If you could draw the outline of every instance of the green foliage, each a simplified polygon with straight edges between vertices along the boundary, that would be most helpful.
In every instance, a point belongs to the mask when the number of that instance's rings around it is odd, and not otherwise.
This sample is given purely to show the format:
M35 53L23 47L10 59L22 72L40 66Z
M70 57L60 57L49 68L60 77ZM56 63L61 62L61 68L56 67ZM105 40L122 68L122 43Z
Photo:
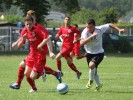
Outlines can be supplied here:
M103 22L106 23L117 23L119 17L119 13L117 8L111 7L111 8L103 10L101 13L101 17L103 17Z
M44 19L44 15L47 15L50 8L50 5L48 1L46 0L33 0L35 1L27 0L17 0L15 4L19 6L20 6L20 10L21 8L26 16L27 11L30 10L34 10L36 12L37 22L42 23L40 22Z
M131 27L133 27L133 23L117 23L118 26Z
M82 9L71 16L71 20L72 18L71 23L73 24L77 23L78 24L85 24L88 19L92 18L96 20L97 24L99 24L100 23L99 16L98 12L94 10L90 9L86 9L84 8ZM99 20L99 21L98 22L98 20Z
M24 18L21 16L13 14L6 14L8 15L4 15L4 19L2 20L0 20L1 21L9 22L13 23L17 23L19 21L24 22Z
M113 7L117 8L119 13L120 13L120 16L122 16L126 14L127 12L132 10L133 8L132 3L133 5L133 0L78 0L81 8L84 7L88 9L94 9L100 11L104 9L108 9L112 7Z
M53 0L56 4L57 6L64 5L65 9L66 7L66 12L68 15L72 15L73 14L77 11L81 9L80 8L79 5L78 0Z
M60 22L49 21L45 21L47 22L42 24L47 27L57 27L55 28L62 26L64 24Z

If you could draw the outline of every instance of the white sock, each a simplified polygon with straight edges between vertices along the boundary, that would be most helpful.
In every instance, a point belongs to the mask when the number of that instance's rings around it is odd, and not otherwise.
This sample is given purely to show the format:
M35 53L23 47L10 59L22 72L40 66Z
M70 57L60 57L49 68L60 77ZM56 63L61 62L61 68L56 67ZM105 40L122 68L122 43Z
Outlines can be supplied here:
M93 81L94 79L95 74L96 70L95 66L94 68L89 70L89 81Z
M99 74L97 72L94 77L96 84L96 86L98 86L102 83L100 83Z

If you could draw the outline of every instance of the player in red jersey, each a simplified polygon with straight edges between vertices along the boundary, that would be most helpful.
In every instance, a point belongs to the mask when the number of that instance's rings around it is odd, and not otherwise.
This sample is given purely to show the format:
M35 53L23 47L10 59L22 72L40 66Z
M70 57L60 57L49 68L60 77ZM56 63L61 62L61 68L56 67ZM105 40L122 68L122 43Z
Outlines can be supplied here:
M61 26L58 32L55 37L57 40L61 35L63 40L62 46L62 50L58 53L56 57L57 65L59 71L63 71L61 69L61 60L59 60L63 57L66 59L67 63L72 70L76 72L77 78L78 79L80 79L80 77L82 73L78 71L76 67L73 63L71 58L70 53L72 51L73 47L74 43L73 45L74 37L74 33L79 33L77 34L81 33L75 28L76 27L70 26L70 17L65 17L64 21L65 25L66 26Z
M23 80L26 63L25 65L25 59L23 62L22 60L19 66L18 73L18 77L16 83L11 84L10 87L10 88L15 89L19 89L21 85L22 80ZM27 13L28 16L32 16L34 20L35 25L34 26L42 30L41 31L41 32L48 35L49 34L45 28L39 24L37 23L36 22L35 12L33 10L29 10ZM55 71L49 67L47 66L44 67L45 69L46 74L50 74L54 75L59 81L60 83L60 79L58 79L59 77L59 72ZM52 59L56 56L54 54L52 51L51 39L47 44L50 56ZM21 35L21 37L25 34L26 27L25 26L22 30ZM12 46L13 47L15 47L17 45L21 38L20 37L17 42L16 40L15 44L14 42ZM46 79L45 74L43 75L42 76L42 77L44 81Z
M37 91L37 89L35 85L35 81L34 80L39 78L43 73L43 71L46 61L46 54L48 51L46 43L47 43L48 39L49 39L47 34L43 34L40 29L34 27L33 18L29 16L28 15L25 19L25 25L27 30L25 30L25 34L22 37L18 44L18 47L22 47L23 46L25 41L26 41L27 38L30 44L30 52L25 61L26 65L25 74L27 78L28 83L29 83L32 88L29 92L33 92Z
M85 55L80 55L80 34L78 33L74 33L74 42L73 40L74 45L73 50L70 52L71 58L74 54L76 58L77 59L81 59L85 57L86 57L87 53L83 54ZM77 30L78 29L78 25L76 24L74 24L74 26Z

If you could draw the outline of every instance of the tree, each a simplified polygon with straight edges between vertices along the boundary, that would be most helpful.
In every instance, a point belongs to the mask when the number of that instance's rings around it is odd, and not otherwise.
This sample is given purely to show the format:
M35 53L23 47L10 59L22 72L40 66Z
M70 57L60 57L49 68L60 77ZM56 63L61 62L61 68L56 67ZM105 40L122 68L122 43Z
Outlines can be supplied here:
M117 23L119 17L119 13L117 8L113 7L111 7L111 8L103 10L101 14L101 17L103 17L103 22L106 23Z
M8 11L8 8L9 10L12 4L13 4L13 0L0 0L0 11L3 11L5 7L7 9ZM4 8L2 6L3 4Z
M74 14L75 12L80 10L79 3L78 5L78 0L54 0L55 4L59 6L60 5L64 5L65 8L66 6L66 12L70 15Z
M48 15L48 12L50 8L50 5L48 1L46 0L16 0L15 5L16 5L20 6L20 9L23 10L23 11L26 16L27 11L30 10L30 9L35 11L36 12L37 22L39 22L39 23L43 21L44 19L44 15Z

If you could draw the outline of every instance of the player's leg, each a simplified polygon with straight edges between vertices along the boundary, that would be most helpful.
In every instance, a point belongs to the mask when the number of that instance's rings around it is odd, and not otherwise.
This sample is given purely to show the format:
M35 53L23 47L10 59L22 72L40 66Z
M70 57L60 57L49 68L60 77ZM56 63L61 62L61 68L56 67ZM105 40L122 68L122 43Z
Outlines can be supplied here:
M69 67L75 72L77 76L76 77L77 80L81 78L80 77L82 73L78 71L78 70L72 61L71 57L69 56L65 56L65 58Z
M90 60L89 67L89 80L86 86L87 88L91 88L94 80L95 72L96 72L95 63L91 61Z
M97 69L99 64L100 64L104 57L104 53L101 53L100 55L99 53L95 59L96 65L96 72L94 78L96 83L96 87L95 91L99 91L102 86L103 86L100 81L99 75Z
M18 75L16 83L11 84L10 87L10 88L15 89L19 89L21 85L21 83L24 77L25 66L26 66L24 61L21 61L20 65L19 63Z
M28 92L33 92L37 91L36 84L35 86L35 81L32 79L30 75L31 75L32 69L31 67L26 66L25 73L27 81L31 87L32 89Z
M92 58L95 56L93 54L89 54L86 58L88 64L89 70L89 78L88 82L86 86L86 88L91 88L94 80L95 73L96 67L95 69L95 64L92 60Z
M59 71L63 71L61 69L61 60L62 56L61 53L58 53L56 56L56 63Z
M59 83L62 83L61 74L61 72L60 71L56 71L51 68L47 66L44 67L44 68L46 72L46 74L52 74L53 75L58 79Z

